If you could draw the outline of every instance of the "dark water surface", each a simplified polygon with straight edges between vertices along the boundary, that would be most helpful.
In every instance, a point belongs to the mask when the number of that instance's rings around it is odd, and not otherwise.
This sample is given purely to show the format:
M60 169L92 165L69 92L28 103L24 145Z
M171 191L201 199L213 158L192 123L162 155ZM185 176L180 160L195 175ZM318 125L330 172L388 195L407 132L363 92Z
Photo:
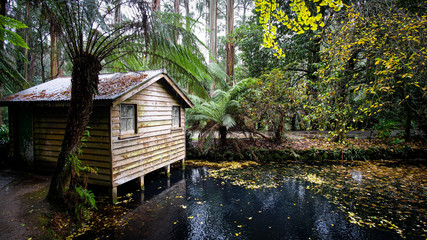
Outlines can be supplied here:
M291 179L284 181L277 188L251 189L233 185L220 179L208 178L207 168L188 168L184 171L178 170L173 171L170 180L163 176L157 176L146 182L146 191L133 194L135 208L127 216L128 223L123 231L114 234L116 239L261 239L400 239L399 235L394 232L363 227L351 223L346 219L346 215L324 197L307 189L306 183Z

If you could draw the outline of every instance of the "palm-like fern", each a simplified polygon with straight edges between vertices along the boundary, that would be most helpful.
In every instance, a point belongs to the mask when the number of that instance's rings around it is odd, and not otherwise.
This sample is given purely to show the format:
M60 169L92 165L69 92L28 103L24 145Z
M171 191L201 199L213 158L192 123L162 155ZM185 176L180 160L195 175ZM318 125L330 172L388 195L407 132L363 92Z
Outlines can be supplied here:
M15 51L13 47L5 49L3 49L3 44L0 50L0 84L3 88L7 93L12 93L18 90L24 89L29 86L29 85L20 73L16 70L16 66L13 60L20 57L18 51ZM19 35L12 31L6 28L19 29L26 28L26 25L16 20L0 15L0 40L2 43L6 42L19 47L28 48L27 44L25 42Z
M168 72L177 82L180 86L189 92L204 98L208 98L209 87L216 81L222 78L225 73L216 67L206 64L201 49L206 47L191 31L180 26L178 19L180 15L170 13L157 12L150 17L150 25L156 26L150 29L149 36L147 42L139 41L129 41L116 52L116 54L112 55L108 59L112 63L106 67L114 68L118 71L129 70L136 71L157 68L167 68Z
M194 130L199 130L200 132L199 146L201 147L204 145L206 149L211 143L215 132L219 131L221 146L223 147L227 145L227 136L228 128L235 126L236 122L233 116L239 105L237 101L233 99L237 87L234 87L227 90L217 90L213 93L214 97L212 99L208 100L194 96L191 97L194 104L193 108L187 110L187 124Z

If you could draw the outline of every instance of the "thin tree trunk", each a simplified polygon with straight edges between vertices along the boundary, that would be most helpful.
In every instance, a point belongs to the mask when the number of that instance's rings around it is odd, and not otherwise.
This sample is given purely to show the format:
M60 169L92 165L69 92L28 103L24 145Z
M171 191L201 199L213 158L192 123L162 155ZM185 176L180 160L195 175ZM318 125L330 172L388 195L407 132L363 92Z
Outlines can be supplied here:
M186 21L186 30L189 31L190 29L190 21L189 19L190 15L189 4L189 0L184 0L185 11Z
M216 62L217 60L217 0L210 0L209 7L209 49L211 53L211 57L209 58L209 62Z
M281 114L278 127L277 128L275 132L275 140L276 142L280 142L282 139L282 135L284 131L284 114Z
M79 59L75 60L72 71L72 89L70 106L68 112L67 123L61 149L59 155L56 169L52 178L47 198L51 202L56 203L60 201L63 195L69 186L71 177L72 163L70 159L70 155L76 154L77 149L80 141L88 124L90 115L92 110L93 98L98 81L99 72L102 68L100 63L96 57L90 54L82 53Z
M121 4L121 0L116 0L115 2L115 6L114 23L116 24L120 24L122 21Z
M180 0L174 0L174 13L178 15L180 15ZM174 19L176 19L176 24L177 26L181 26L180 19L181 21L181 17L179 16L178 16ZM175 41L179 42L178 41L179 37L179 34L177 33L175 33Z
M28 69L28 77L27 81L30 83L32 82L34 78L36 65L38 64L39 60L37 55L35 54L37 53L32 52L30 55L30 61Z
M40 60L41 72L42 82L45 83L46 81L46 70L44 60L45 52L44 43L46 38L45 37L43 29L43 21L38 21L38 28L37 30L39 35L40 47ZM46 11L47 7L45 3L42 3L41 8L41 12L40 18L43 19L44 17L44 12Z
M407 104L406 102L405 106L406 114L405 131L405 140L408 141L410 140L411 136L411 125L412 117L411 110L408 102ZM409 100L408 98L407 100Z
M23 76L25 80L29 81L28 74L28 67L29 53L28 48L25 48L24 50L24 54L26 61L24 61L24 76ZM26 7L25 18L25 24L28 26L30 26L30 4L29 0L26 0L25 3ZM29 44L29 28L25 28L27 29L24 29L25 42L28 46Z
M292 131L296 131L297 130L296 125L296 119L297 115L298 114L294 113L291 120L291 129Z
M180 12L180 0L174 0L174 13L175 13L179 14Z
M57 43L57 38L54 24L55 23L51 22L50 29L51 45L50 64L50 75L51 79L53 79L57 77L58 73L58 59L57 52L58 54Z
M243 26L246 22L246 14L248 6L246 1L244 1L243 4L243 11L242 20L242 24Z
M226 46L227 57L226 64L226 73L228 77L228 79L230 86L233 82L234 72L235 49L235 46L232 39L229 37ZM226 34L228 37L234 30L234 0L227 0L227 23Z
M39 25L39 27L38 31L40 39L40 62L41 68L42 82L44 83L46 80L45 73L44 56L44 50L43 41L44 41L42 29L42 24L40 20Z
M161 4L160 0L152 0L152 10L155 11L161 11L160 6L160 2Z

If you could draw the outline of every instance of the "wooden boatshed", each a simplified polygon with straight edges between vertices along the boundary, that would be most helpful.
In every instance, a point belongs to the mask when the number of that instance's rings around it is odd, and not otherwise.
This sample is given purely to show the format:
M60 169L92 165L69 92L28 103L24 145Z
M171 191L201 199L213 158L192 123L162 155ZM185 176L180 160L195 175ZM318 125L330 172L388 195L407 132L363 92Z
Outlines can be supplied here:
M183 163L186 155L185 144L185 108L192 107L191 101L164 70L153 70L135 73L123 73L100 75L99 92L95 97L93 110L89 123L90 136L82 149L84 154L79 157L83 163L98 168L98 175L89 175L89 183L110 187L114 202L117 198L117 187L122 184L135 179L139 179L143 188L144 182L144 175L157 169L165 167L169 174L170 164L179 161ZM71 88L71 77L65 77L56 79L14 94L1 101L0 105L8 106L12 155L16 161L31 167L45 170L54 169L62 142L66 124Z

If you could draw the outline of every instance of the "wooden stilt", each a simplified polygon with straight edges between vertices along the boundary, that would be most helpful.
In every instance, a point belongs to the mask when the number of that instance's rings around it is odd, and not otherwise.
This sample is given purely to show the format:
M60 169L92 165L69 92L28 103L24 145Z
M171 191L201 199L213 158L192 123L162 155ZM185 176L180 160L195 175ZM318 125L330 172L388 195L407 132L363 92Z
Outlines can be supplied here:
M170 178L171 175L170 170L170 164L168 164L165 168L166 173L168 178Z
M145 188L144 175L142 175L139 179L140 188L141 190L145 190Z
M117 187L113 187L110 189L111 193L111 201L114 205L118 200L117 191Z
M140 193L140 200L142 204L145 200L145 193L146 192L142 191Z
M182 159L182 170L185 170L185 159Z

